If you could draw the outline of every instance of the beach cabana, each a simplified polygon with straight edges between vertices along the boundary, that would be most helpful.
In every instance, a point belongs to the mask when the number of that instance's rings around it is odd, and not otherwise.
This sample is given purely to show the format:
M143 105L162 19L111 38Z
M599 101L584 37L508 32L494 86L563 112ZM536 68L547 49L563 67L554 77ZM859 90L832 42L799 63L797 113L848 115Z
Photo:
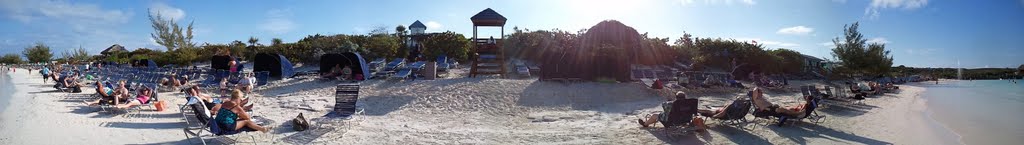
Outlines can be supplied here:
M213 56L211 59L211 68L219 70L226 70L230 69L229 62L234 59L230 56Z
M360 75L364 76L364 78L371 76L370 70L365 60L360 54L356 53L348 52L343 53L333 53L325 54L320 57L320 68L319 73L322 74L329 72L335 65L339 65L339 67L343 68L347 66L352 70L353 76Z
M270 75L268 76L275 78L282 78L289 77L294 75L293 65L282 55L274 53L259 53L254 57L253 72L259 72L268 71Z
M147 59L140 59L132 62L132 66L135 67L139 67L156 68L157 66L157 65L154 61Z

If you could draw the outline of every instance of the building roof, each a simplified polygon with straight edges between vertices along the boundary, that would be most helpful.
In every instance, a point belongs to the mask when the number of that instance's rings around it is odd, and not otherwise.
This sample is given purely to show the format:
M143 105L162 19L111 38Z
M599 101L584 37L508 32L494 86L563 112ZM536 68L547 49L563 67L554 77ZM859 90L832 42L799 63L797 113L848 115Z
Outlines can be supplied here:
M122 46L118 44L114 44L101 52L101 54L106 55L112 54L116 52L127 52L127 50Z
M474 26L504 26L505 23L507 19L498 13L493 10L489 8L486 9L471 17L471 21L473 22Z
M801 54L804 59L808 59L812 60L816 62L821 62L825 60L816 57L804 54Z
M418 21L416 21L410 25L409 26L410 30L412 28L425 28L423 29L427 28L424 24L417 20Z

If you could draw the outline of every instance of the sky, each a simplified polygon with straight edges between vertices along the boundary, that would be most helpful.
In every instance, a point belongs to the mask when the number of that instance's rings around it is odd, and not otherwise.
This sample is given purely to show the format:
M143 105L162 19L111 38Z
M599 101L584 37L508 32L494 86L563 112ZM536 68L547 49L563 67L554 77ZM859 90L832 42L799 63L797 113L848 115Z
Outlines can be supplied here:
M894 58L894 64L915 67L1016 67L1024 62L1024 30L1024 0L967 1L963 0L799 0L772 1L760 0L444 0L418 1L382 0L292 0L258 1L226 0L218 1L120 0L108 1L86 0L67 1L61 0L0 0L0 54L19 53L25 48L36 43L45 43L58 53L65 50L82 47L94 55L114 44L120 44L131 50L138 48L165 50L149 37L153 31L147 17L150 12L159 13L184 25L192 21L195 28L193 42L217 44L257 37L263 45L276 37L288 42L294 42L308 35L319 34L365 34L377 28L393 31L397 25L409 25L418 19L428 26L427 32L451 31L471 36L473 31L469 17L486 8L491 8L508 18L505 30L507 35L515 27L532 30L547 30L556 29L572 31L588 28L603 20L617 20L653 37L670 38L673 42L685 32L700 38L723 38L744 41L756 41L770 49L785 48L795 50L808 55L831 59L832 39L842 35L843 26L860 21L860 30L870 42L884 43ZM500 28L480 28L482 37L491 36L500 37Z

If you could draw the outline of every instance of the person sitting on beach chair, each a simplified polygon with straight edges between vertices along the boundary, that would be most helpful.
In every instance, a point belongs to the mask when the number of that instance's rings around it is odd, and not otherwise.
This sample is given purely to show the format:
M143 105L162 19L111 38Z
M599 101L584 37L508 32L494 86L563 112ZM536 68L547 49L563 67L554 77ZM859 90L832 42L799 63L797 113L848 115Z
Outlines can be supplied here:
M756 87L747 94L752 97L752 102L756 108L755 107L755 112L772 112L777 108L780 106L774 104L767 100L768 99L764 96L763 91L760 87Z
M697 99L687 99L685 93L680 91L676 93L675 98L663 103L662 104L663 113L649 115L646 120L642 119L638 119L638 123L645 128L656 123L661 123L667 127L690 125L694 127L698 130L704 130L705 128L703 119L692 116L697 113Z
M241 90L246 93L251 93L253 88L255 84L255 78L252 78L253 75L248 73L247 73L243 75L243 76L236 86L235 85L235 89L237 89Z
M96 91L99 96L98 100L87 102L84 103L88 106L104 105L117 104L119 104L123 100L116 97L118 96L114 94L114 90L115 89L104 86L101 82L97 82L95 83L96 87Z
M175 74L171 74L168 78L162 79L160 83L165 86L170 86L174 88L177 88L184 85L187 81L187 76L183 76L183 79L178 79L177 75Z
M142 87L139 91L137 96L136 99L132 99L127 101L127 103L123 104L118 104L114 107L121 109L124 109L148 103L152 94L152 89L151 91L149 87Z
M337 64L333 67L332 67L330 71L324 74L322 74L322 78L324 78L333 79L342 75L343 75L343 68L339 65L341 64Z
M263 127L251 120L251 117L242 106L243 105L242 92L236 89L232 90L230 99L220 104L215 105L211 110L214 117L215 116L214 120L220 128L229 131L233 131L242 129L247 128L263 132L265 133L272 129L271 127Z

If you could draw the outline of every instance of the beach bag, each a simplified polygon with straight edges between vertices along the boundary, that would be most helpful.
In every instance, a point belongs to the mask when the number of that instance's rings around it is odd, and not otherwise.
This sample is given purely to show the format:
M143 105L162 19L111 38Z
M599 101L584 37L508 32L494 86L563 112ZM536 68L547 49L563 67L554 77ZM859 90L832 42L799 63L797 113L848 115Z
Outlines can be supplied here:
M701 132L705 131L707 128L707 126L705 124L703 119L699 117L696 117L698 118L694 118L691 122L691 125L695 127L695 130Z
M309 129L309 124L307 120L304 117L302 113L300 113L296 118L292 120L293 125L293 129L296 131L303 131Z
M158 112L163 111L165 106L165 102L163 101L160 101L156 102L154 106L155 106L155 108Z

